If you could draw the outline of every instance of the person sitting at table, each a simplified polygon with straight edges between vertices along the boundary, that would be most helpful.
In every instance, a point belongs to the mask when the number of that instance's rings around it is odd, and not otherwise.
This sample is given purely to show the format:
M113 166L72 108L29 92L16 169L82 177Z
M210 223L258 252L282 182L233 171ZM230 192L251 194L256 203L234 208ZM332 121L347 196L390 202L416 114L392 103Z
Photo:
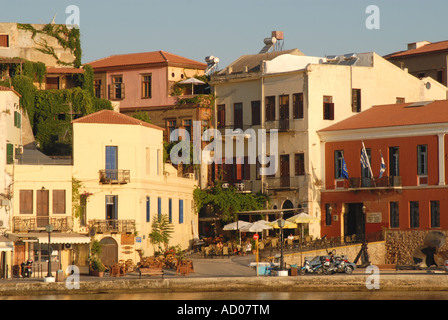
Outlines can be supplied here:
M252 249L252 245L250 241L249 240L246 242L246 246L244 255L245 255L249 252L250 253Z

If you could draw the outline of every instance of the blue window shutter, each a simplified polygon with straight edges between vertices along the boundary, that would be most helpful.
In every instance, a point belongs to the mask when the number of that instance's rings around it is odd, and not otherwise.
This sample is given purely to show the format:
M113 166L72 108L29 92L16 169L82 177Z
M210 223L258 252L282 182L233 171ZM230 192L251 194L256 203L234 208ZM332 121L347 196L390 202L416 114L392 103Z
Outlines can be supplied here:
M158 198L158 218L160 222L161 219L162 211L162 207L161 209L162 205L162 200L159 196Z
M114 196L114 219L118 220L118 196Z
M109 179L115 180L118 178L117 173L118 166L117 159L117 146L106 146L106 178Z
M150 222L150 198L148 195L146 198L146 222Z
M179 200L179 222L180 224L183 223L183 200Z
M173 199L169 198L169 222L172 223L172 200Z

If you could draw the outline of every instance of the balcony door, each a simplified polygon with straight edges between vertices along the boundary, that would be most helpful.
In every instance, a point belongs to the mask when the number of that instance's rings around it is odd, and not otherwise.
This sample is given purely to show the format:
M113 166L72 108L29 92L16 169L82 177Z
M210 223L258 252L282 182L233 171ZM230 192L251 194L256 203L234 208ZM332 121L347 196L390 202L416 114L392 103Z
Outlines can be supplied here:
M49 224L49 190L43 190L37 190L36 195L36 206L37 226L38 228L42 228L47 227L45 226Z
M289 129L289 95L284 95L280 96L279 117L279 130L281 131L285 131Z
M106 177L109 181L111 180L115 181L118 180L118 155L117 146L106 146Z
M289 155L281 155L280 158L280 187L290 187L290 164Z

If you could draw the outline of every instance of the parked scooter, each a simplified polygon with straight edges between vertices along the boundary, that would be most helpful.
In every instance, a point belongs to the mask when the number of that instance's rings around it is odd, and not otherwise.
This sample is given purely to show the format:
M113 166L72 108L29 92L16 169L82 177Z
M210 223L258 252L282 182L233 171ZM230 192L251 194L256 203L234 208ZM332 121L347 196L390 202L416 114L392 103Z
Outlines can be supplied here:
M309 258L305 258L304 265L299 271L300 275L303 275L307 273L316 273L320 274L323 272L322 265L321 261L320 261L319 257L316 257L310 260Z
M33 260L32 259L28 259L27 261L22 263L21 266L21 274L23 278L30 278L33 272L32 269Z

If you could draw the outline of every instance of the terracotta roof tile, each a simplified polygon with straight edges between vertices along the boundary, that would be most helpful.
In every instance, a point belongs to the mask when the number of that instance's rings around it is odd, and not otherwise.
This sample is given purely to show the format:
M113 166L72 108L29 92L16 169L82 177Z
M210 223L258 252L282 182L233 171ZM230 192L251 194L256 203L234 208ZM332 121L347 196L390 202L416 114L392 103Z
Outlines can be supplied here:
M442 123L448 123L448 100L437 100L422 106L411 106L415 103L410 103L375 106L369 109L319 131L327 131L348 130L372 128L429 124Z
M67 67L63 68L51 67L47 67L47 74L80 74L84 73L84 69L76 68L69 68Z
M433 52L443 51L448 50L448 40L444 41L443 41L432 43L427 44L415 49L412 49L398 52L387 55L386 58L396 58L405 56L421 54Z
M140 125L151 128L162 130L165 130L162 128L157 126L137 119L111 110L102 110L97 112L96 112L75 120L73 120L73 123L86 123L107 124L111 124L132 125Z
M2 86L0 86L0 91L11 91L13 92L20 97L22 96L13 88Z
M205 63L201 63L197 61L189 59L173 54L163 51L155 51L153 52L137 53L114 55L94 61L87 64L91 65L93 69L124 66L142 65L145 64L156 64L160 63L175 64L195 67L196 68L205 70L207 66Z

